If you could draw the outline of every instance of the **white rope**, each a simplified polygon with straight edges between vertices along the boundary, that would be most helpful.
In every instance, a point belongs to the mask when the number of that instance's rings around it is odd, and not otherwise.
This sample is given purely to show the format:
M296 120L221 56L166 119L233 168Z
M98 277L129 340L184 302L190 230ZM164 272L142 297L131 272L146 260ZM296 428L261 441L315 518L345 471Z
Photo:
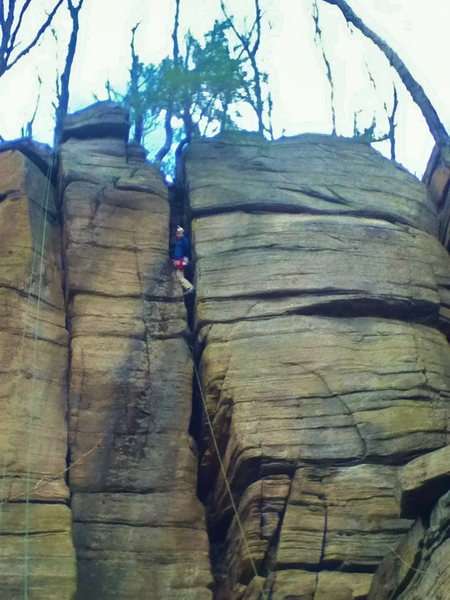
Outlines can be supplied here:
M193 361L194 370L205 414L213 442L215 450L220 466L221 471L234 513L240 531L240 535L255 577L259 575L253 558L250 550L249 545L241 519L240 518L237 506L235 502L222 458L209 414L200 379L195 361ZM267 599L269 592L266 590L262 590L262 600Z
M24 540L24 600L29 600L29 586L30 556L29 552L30 506L31 474L31 463L32 437L35 403L35 382L37 351L42 285L44 268L44 259L46 235L48 212L51 184L51 174L53 169L54 159L54 154L52 151L47 175L45 195L45 199L39 267L39 275L35 321L33 347L33 352L31 382L31 388L28 405L29 418L28 419L27 435L28 441L27 447L26 462L27 468L25 482L25 489Z
M22 371L21 367L23 360L29 313L29 309L31 301L35 267L38 254L33 247L33 241L31 238L32 248L32 261L30 273L28 281L28 288L26 302L24 308L24 324L22 330L21 338L19 344L18 360L17 361L18 367L12 384L11 395L12 405L17 398L17 391L18 385ZM0 480L0 531L1 531L3 512L3 506L7 504L5 485L8 454L7 450L5 450L3 459L2 474ZM5 432L6 444L6 449L9 446L7 434L9 432ZM46 176L49 177L49 171Z

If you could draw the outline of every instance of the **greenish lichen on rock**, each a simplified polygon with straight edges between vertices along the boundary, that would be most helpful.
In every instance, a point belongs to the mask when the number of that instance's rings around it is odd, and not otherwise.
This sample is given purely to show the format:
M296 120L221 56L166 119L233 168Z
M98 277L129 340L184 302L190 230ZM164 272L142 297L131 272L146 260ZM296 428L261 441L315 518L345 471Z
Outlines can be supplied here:
M97 120L104 118L106 131L111 112L101 113L96 106L95 126L89 133L89 115L73 116L76 122L82 117L82 136L68 138L78 125L66 122L68 140L60 147L66 277L65 284L70 341L69 412L74 529L74 541L78 558L78 599L135 600L151 593L153 599L210 600L211 579L203 508L196 496L197 461L188 431L191 408L192 363L186 339L186 319L181 294L176 285L167 254L169 211L166 188L157 170L145 164L143 156L127 146L120 128L105 138ZM126 118L114 112L119 124Z
M401 502L396 492L398 469L417 455L442 448L447 444L447 419L450 391L450 352L444 333L448 332L449 257L436 238L438 227L436 210L423 184L367 146L335 137L308 135L268 142L244 134L192 143L185 153L183 170L189 195L196 263L196 323L200 370L206 401L255 565L272 599L358 600L366 597L377 565L411 527L412 521L401 514ZM224 600L259 597L253 590L249 561L206 430L200 476L215 553L216 599ZM271 488L279 477L277 511L263 490ZM273 534L268 536L264 524L268 518Z
M19 150L13 148L0 153L0 329L0 397L2 409L0 430L0 595L7 600L18 600L28 596L31 600L72 600L76 585L75 558L71 532L72 518L66 481L67 428L66 417L66 391L68 352L62 284L60 238L57 224L54 188L39 168Z

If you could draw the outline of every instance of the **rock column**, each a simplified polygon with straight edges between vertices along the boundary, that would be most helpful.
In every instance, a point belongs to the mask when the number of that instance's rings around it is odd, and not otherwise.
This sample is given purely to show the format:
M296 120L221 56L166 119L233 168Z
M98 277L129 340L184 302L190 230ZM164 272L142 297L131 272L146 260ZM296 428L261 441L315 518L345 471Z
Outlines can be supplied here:
M169 213L167 191L158 172L146 164L141 149L126 144L128 128L125 112L113 105L104 104L69 117L65 125L66 140L61 149L61 184L63 191L64 248L68 320L70 337L70 372L69 385L71 473L70 482L73 495L74 541L78 558L78 599L83 600L134 600L150 597L154 600L210 600L210 574L207 539L203 509L196 496L197 460L188 430L191 412L192 364L186 337L186 319L182 296L173 277L168 254Z
M29 144L28 150L36 151L36 163L45 165L42 171L17 148L0 153L0 397L1 408L0 429L0 597L10 600L72 600L75 590L75 558L71 535L72 522L66 478L67 432L67 342L60 258L60 236L53 184L46 177L52 172L48 164L49 156L40 157L38 151Z
M186 152L184 170L191 211L196 264L198 360L206 401L258 577L254 573L205 427L201 487L207 504L218 600L262 599L261 589L273 600L359 600L367 596L376 566L412 525L412 521L404 517L395 490L399 468L413 458L446 445L450 384L450 351L443 332L448 331L449 257L438 241L436 212L422 184L364 144L312 134L268 143L250 134L194 142Z

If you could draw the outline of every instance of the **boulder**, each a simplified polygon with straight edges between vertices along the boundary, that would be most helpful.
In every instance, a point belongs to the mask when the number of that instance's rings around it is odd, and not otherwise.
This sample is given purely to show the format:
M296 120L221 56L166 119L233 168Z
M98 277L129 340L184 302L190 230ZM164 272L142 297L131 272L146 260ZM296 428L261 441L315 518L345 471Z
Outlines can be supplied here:
M97 103L79 111L71 114L64 118L63 125L63 141L67 141L70 138L76 138L81 139L111 137L119 138L125 141L128 136L129 126L127 110L113 102L105 101Z
M275 573L271 599L276 600L359 600L366 597L370 584L372 576L362 573L350 573L322 571L316 574L311 572L298 570L282 570Z
M343 215L306 215L275 213L256 214L238 211L195 219L193 223L198 297L197 320L199 327L218 319L227 321L273 317L292 313L345 315L375 315L403 318L433 324L440 320L442 328L447 331L450 324L448 311L450 307L450 275L448 267L448 254L435 237L409 226L400 225L377 219Z
M57 168L56 153L52 151L51 147L27 138L22 138L9 141L0 142L0 153L4 152L13 151L19 152L29 159L31 163L39 169L46 177L49 176L54 186L57 182Z
M430 452L411 461L399 470L396 488L397 494L401 501L402 513L410 518L428 514L440 496L450 489L450 445L438 450Z

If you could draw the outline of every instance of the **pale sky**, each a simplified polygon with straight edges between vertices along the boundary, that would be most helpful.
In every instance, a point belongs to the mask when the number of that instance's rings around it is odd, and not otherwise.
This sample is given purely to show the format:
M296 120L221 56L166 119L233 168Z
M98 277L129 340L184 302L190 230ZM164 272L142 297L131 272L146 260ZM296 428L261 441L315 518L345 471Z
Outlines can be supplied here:
M331 129L329 90L320 53L313 42L312 0L261 0L266 22L261 49L261 65L269 74L274 103L273 123L276 136L312 132L330 133ZM156 63L170 53L175 0L86 0L82 10L77 53L72 73L70 111L77 110L93 102L95 94L105 98L104 83L109 78L115 87L123 89L128 76L130 29L138 21L142 22L135 42L142 60ZM450 131L450 79L448 75L450 0L352 0L347 0L354 10L397 51L429 96L445 125ZM361 128L367 127L376 113L380 134L385 131L384 101L391 107L393 79L398 80L379 51L358 33L351 34L337 9L319 0L324 41L336 86L336 109L338 135L352 135L354 113L361 110ZM45 142L51 141L55 67L62 68L70 20L64 9L55 22L59 37L58 44L48 32L38 47L0 79L0 134L6 139L18 137L22 126L29 120L34 109L38 73L43 81L40 106L34 127L34 137ZM400 105L397 115L398 160L420 177L433 147L433 142L419 113L400 83L398 83ZM201 36L220 15L219 0L181 0L181 35L189 28L195 36ZM242 19L246 13L251 21L253 0L227 0L229 11ZM251 110L240 125L250 130L256 125ZM51 5L50 0L34 0L35 9L43 10ZM377 94L370 83L365 62L377 82Z

